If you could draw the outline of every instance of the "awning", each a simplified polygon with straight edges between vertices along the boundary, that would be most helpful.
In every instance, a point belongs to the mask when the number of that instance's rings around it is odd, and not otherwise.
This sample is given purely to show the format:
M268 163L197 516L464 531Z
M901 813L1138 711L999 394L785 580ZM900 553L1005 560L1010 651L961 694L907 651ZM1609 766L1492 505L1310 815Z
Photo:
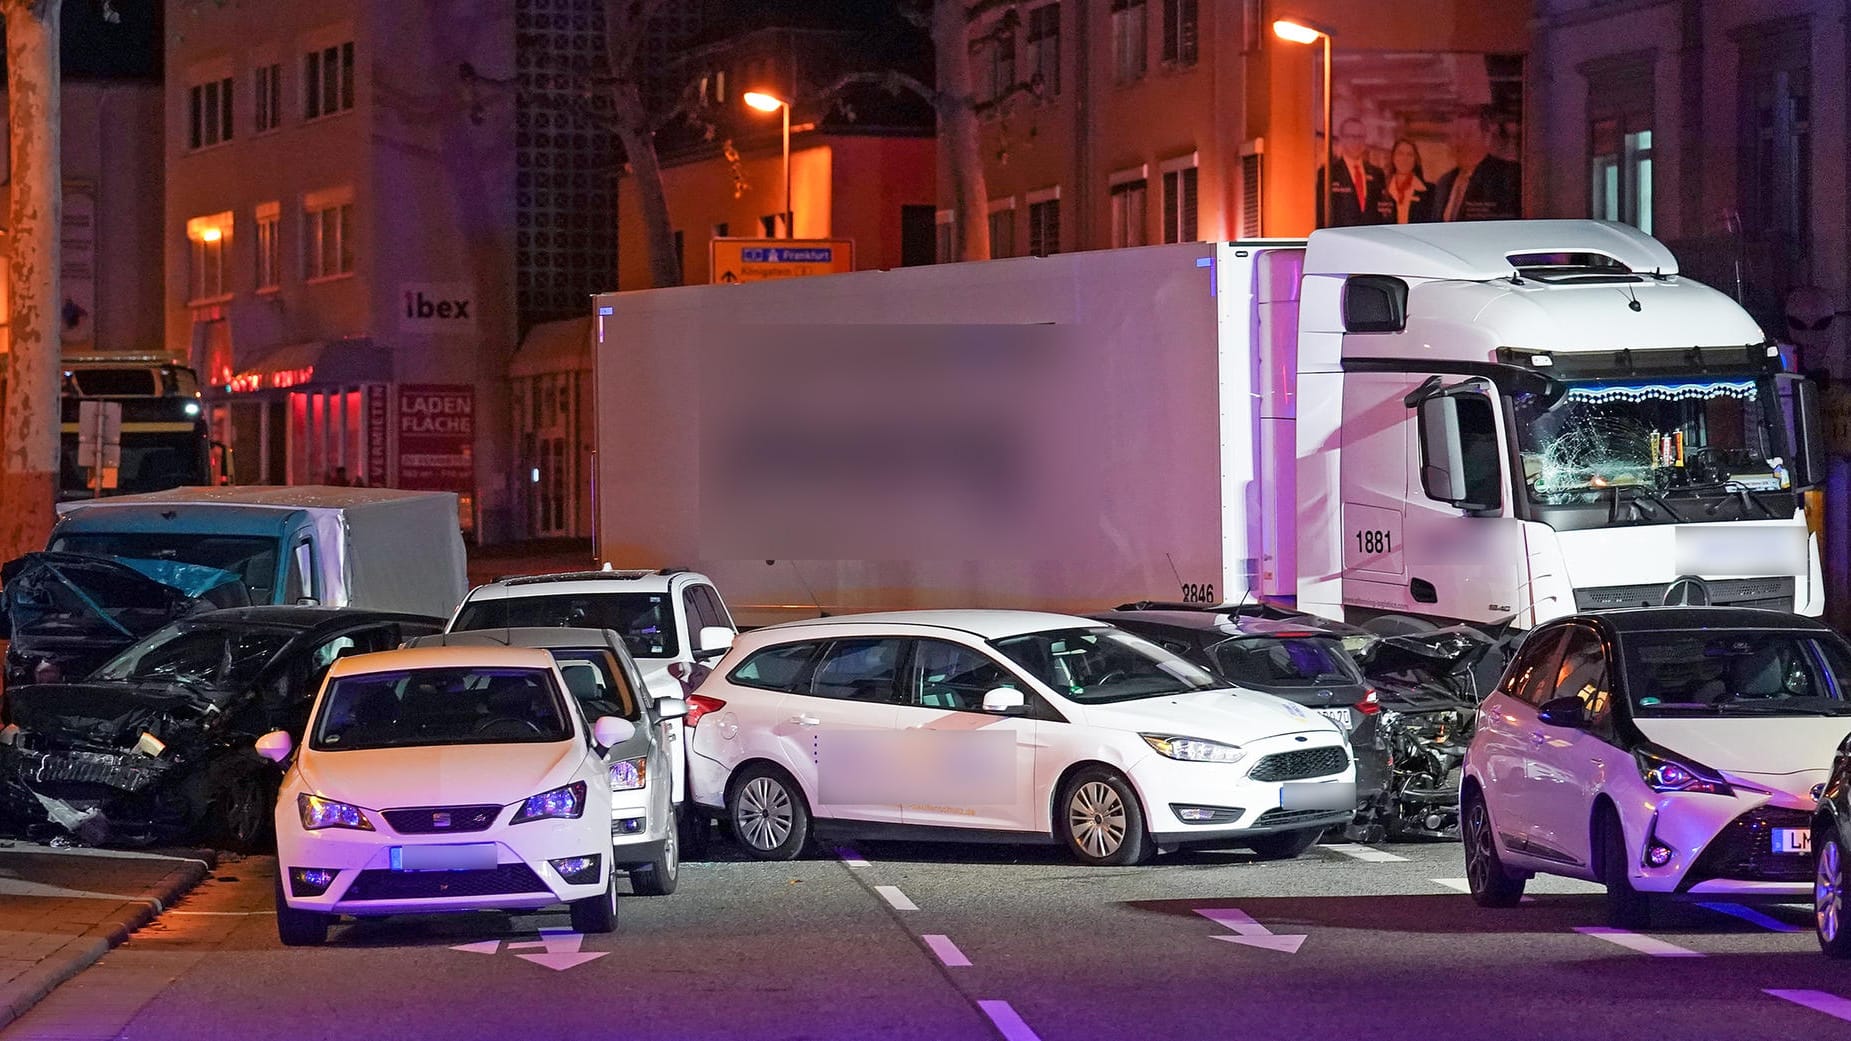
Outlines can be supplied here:
M311 385L322 387L391 382L393 369L390 348L364 337L335 340L321 340L277 346L262 353L259 357L240 366L227 385L213 389L239 393L272 390Z
M593 367L591 318L583 317L538 324L532 328L509 363L509 377L516 378L577 371L590 372Z

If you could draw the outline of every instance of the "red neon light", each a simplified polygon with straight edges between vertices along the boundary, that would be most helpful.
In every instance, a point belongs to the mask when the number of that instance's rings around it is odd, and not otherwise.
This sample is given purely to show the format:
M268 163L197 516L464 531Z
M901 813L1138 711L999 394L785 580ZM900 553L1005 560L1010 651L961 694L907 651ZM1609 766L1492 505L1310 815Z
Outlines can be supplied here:
M223 381L227 391L233 393L245 393L266 389L284 389L312 382L315 370L312 365L292 369L280 370L268 373L258 372L239 373Z

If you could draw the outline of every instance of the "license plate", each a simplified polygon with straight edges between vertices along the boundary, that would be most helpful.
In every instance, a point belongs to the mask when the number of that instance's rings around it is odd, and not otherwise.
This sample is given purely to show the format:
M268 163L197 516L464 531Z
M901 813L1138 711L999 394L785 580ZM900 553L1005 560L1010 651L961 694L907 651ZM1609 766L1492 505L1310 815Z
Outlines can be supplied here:
M1349 782L1286 782L1281 785L1280 808L1291 810L1354 810L1356 803L1355 785Z
M442 844L390 847L390 868L395 871L489 870L497 866L497 845L493 843L475 843L471 844Z
M1772 851L1778 854L1807 854L1811 852L1810 832L1806 829L1776 828L1772 832Z
M1315 712L1336 723L1341 728L1347 732L1351 729L1351 711L1347 708L1314 708Z

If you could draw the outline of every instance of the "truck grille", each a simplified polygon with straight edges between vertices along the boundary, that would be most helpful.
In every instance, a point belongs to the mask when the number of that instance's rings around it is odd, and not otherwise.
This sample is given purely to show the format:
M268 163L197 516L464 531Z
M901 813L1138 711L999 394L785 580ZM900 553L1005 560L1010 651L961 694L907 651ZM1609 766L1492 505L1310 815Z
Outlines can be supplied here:
M1261 758L1249 773L1249 779L1266 782L1286 781L1326 776L1342 772L1349 765L1349 757L1341 747L1327 746L1274 754Z
M343 901L371 901L504 895L519 895L550 892L534 871L524 863L512 863L485 870L431 871L410 872L373 869L361 871L343 897Z
M1732 579L1705 581L1710 605L1793 610L1796 579L1787 577ZM1671 583L1648 583L1644 584L1585 588L1576 591L1577 610L1598 610L1619 608L1663 606Z
M1813 879L1812 857L1799 854L1778 854L1773 852L1772 829L1777 828L1811 829L1811 815L1804 810L1763 807L1740 816L1723 828L1706 846L1680 884L1680 889L1686 889L1698 882L1714 879L1784 882L1807 882Z
M381 812L394 830L402 834L462 833L483 831L493 825L502 808L498 805L431 807L388 809Z

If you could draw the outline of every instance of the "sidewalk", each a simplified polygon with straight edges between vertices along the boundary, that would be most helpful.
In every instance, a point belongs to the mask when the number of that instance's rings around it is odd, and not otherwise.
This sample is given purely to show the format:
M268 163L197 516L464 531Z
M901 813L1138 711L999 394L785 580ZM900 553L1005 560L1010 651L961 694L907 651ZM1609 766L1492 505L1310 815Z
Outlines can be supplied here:
M131 851L53 848L29 843L0 840L0 1026L15 1020L58 985L79 973L209 875L211 854L159 854Z

